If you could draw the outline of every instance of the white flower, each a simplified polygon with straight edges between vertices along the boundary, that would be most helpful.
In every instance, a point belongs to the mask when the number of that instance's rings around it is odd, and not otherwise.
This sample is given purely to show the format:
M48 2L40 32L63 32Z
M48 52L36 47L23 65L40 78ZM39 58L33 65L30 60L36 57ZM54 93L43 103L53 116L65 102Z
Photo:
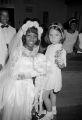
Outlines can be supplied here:
M47 65L47 61L45 55L38 53L36 57L34 59L34 68L39 72L44 74L45 72L46 74Z
M41 37L41 36L43 32L43 31L42 27L40 27L38 22L37 21L31 22L33 21L27 21L26 24L25 23L22 27L23 33L25 35L27 30L32 27L33 27L37 28L38 32L38 38L40 41Z
M35 21L34 20L33 24L37 29L39 26L39 24Z

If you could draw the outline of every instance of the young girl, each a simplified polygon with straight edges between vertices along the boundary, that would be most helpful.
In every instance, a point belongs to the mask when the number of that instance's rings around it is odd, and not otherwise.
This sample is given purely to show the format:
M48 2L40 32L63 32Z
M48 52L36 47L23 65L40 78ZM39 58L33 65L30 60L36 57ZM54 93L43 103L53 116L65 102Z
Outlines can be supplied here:
M9 47L9 59L7 63L4 67L0 73L0 112L3 108L3 120L31 120L32 116L32 110L35 104L35 98L37 93L37 87L36 89L32 78L40 75L41 74L45 74L46 64L46 58L41 54L37 54L39 48L39 44L38 44L41 38L41 33L42 35L43 30L36 21L29 21L23 25L20 29L15 37L12 41Z
M64 67L66 67L66 52L63 48L62 45L62 41L64 38L64 32L62 26L59 24L53 24L49 27L47 36L51 43L51 45L49 45L45 54L47 58L51 63L50 74L48 71L48 73L45 79L47 79L44 81L46 81L45 83L43 96L43 100L45 104L47 111L47 113L43 119L45 120L49 120L54 116L52 115L56 115L57 111L56 110L56 94L61 90L62 86L62 80L61 69Z

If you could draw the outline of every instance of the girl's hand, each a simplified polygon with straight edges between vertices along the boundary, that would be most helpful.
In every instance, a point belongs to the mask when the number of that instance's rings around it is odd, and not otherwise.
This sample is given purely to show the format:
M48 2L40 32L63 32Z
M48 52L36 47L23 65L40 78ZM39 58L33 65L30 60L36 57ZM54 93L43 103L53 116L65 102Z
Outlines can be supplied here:
M65 65L62 59L59 57L59 58L55 60L55 62L61 70L63 67L64 69Z
M18 77L18 79L25 79L25 75L23 74L19 74Z
M18 76L18 80L21 80L28 79L32 78L30 74L29 75L19 74Z

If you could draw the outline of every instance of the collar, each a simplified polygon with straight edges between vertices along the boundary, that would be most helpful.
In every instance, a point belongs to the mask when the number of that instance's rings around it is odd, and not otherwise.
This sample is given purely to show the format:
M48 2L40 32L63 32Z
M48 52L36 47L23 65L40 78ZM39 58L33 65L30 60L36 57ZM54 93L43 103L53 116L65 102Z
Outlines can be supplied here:
M3 28L8 28L10 26L8 24L4 25L1 23L0 22L0 27Z

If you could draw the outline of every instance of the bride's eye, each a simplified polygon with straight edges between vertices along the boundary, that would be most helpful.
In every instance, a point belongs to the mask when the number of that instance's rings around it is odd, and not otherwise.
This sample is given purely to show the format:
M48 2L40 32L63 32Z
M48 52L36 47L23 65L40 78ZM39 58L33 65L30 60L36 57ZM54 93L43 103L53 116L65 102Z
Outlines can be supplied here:
M32 35L28 35L25 37L30 37Z

